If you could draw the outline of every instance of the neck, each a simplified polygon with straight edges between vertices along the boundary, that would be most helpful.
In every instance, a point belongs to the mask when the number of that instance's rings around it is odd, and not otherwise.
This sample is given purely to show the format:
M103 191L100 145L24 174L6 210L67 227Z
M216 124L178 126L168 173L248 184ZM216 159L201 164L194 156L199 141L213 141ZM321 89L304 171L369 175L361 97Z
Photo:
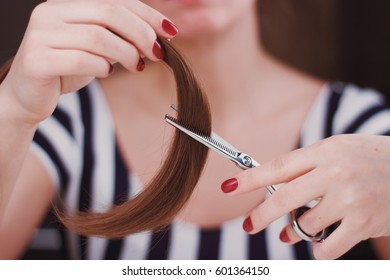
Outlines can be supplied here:
M272 109L272 105L281 101L281 94L285 104L292 102L286 96L286 91L282 86L281 80L288 84L301 80L301 74L278 62L273 58L261 47L256 13L253 9L253 12L224 32L220 32L218 36L209 37L206 35L199 39L180 38L179 36L173 40L175 44L188 59L193 68L203 82L209 98L213 113L218 118L225 119L240 107L258 112ZM264 110L259 106L265 106Z
M204 84L209 94L210 101L215 98L234 98L239 98L238 92L243 90L243 86L249 86L248 81L254 81L253 77L259 70L259 66L266 57L265 53L261 49L255 14L251 16L245 17L244 21L237 22L225 31L221 32L217 35L197 37L196 39L178 37L174 39L174 43L188 59L191 65Z
M234 24L223 32L219 32L217 36L213 34L209 36L206 34L199 39L177 36L173 41L176 47L186 56L189 63L200 79L208 95L213 115L213 123L226 123L239 122L249 117L255 119L263 119L283 112L292 107L297 107L305 103L309 104L322 85L322 82L304 75L282 64L269 55L261 46L259 38L259 32L256 13L254 9L253 12ZM140 86L139 92L144 92L138 96L144 102L150 102L149 106L164 106L165 111L167 106L160 104L173 103L171 95L156 95L155 87L157 84L160 92L172 92L173 83L170 71L162 72L163 67L161 63L148 63L143 74L134 75L124 74L131 79L137 78L138 84L133 81L133 89L135 84ZM125 84L115 83L125 88L129 80L125 79ZM156 102L157 97L162 100Z

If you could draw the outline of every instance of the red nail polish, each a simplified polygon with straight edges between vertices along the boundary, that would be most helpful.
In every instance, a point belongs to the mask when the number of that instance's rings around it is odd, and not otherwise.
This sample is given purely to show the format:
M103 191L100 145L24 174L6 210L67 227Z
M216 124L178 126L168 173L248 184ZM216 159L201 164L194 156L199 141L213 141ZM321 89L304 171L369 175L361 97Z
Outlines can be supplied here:
M287 232L284 228L280 233L280 236L279 237L281 241L285 243L289 243L290 241L289 236L288 238Z
M145 63L143 59L141 57L139 60L136 68L138 72L139 71L140 72L144 70L145 66Z
M162 59L164 57L165 53L160 44L158 41L159 40L156 40L153 46L153 50L152 48L153 53L158 59Z
M248 216L243 223L243 229L247 232L251 232L253 230L253 226L250 216Z
M175 36L178 32L178 28L170 21L166 19L165 18L162 22L162 27L165 32L172 36Z
M227 180L221 184L221 188L224 193L229 193L237 189L238 185L238 180L236 178L232 178Z

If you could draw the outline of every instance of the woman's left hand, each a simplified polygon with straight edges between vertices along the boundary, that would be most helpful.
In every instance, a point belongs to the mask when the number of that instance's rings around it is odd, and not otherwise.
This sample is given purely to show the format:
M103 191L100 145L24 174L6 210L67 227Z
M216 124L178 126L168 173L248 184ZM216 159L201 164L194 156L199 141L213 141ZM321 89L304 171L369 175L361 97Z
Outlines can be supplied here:
M338 135L320 141L310 146L290 152L266 163L257 168L247 170L239 174L233 179L222 184L222 190L234 195L252 191L270 185L285 183L280 189L250 212L244 224L244 229L250 233L255 233L262 230L275 220L289 212L317 198L322 198L318 204L299 218L299 225L307 234L315 234L336 222L342 221L334 232L322 242L313 242L313 252L316 259L334 259L339 257L361 241L373 237L390 236L390 137L384 136L362 135ZM292 244L301 240L293 230L290 224L285 226L280 235L281 240Z

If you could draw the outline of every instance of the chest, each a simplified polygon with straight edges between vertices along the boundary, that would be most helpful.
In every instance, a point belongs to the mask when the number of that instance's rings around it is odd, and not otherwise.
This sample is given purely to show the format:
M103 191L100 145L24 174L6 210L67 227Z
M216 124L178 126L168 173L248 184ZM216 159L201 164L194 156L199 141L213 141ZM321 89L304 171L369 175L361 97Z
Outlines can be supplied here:
M179 218L188 222L195 223L203 227L215 227L226 221L236 218L245 214L261 202L264 198L266 193L263 189L250 193L238 196L228 196L223 193L220 188L221 183L241 171L232 163L211 150L203 173L195 190L189 202L179 215ZM136 175L145 186L160 168L166 156L174 131L172 127L164 122L163 118L159 119L149 116L144 116L141 121L122 122L123 117L116 119L116 135L122 155L128 169ZM296 148L299 136L299 123L289 125L287 130L284 121L280 120L272 123L252 124L245 123L235 128L229 127L225 130L217 131L220 135L244 152L249 154L261 163L281 154ZM138 119L142 116L130 116L131 120Z
M140 95L127 97L128 102L119 101L111 96L106 94L115 129L115 135L121 155L129 172L136 175L144 186L151 180L164 161L175 129L164 121L164 115L170 111L169 106L176 101L171 99L150 100ZM306 112L305 108L289 106L290 110L283 110L283 114L275 114L267 118L255 117L257 112L234 112L229 116L230 120L220 116L213 116L213 130L236 147L255 158L260 163L264 162L296 148L298 144L301 128ZM220 186L222 182L241 171L228 160L210 151L208 161L190 200L179 215L179 219L194 223L206 228L217 226L224 222L244 215L262 201L265 197L266 191L262 189L254 192L238 196L228 196L221 191Z

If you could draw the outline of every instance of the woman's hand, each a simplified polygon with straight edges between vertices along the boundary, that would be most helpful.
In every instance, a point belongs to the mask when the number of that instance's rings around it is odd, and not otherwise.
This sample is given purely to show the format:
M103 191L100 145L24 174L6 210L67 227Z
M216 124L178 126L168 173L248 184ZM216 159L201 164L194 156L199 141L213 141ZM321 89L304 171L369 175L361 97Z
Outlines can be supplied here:
M293 151L264 164L260 167L244 171L236 176L237 182L233 180L228 181L222 185L222 190L235 195L247 192L273 184L286 183L270 197L257 207L253 209L244 223L244 229L251 233L255 233L267 227L270 223L289 212L317 198L321 198L320 202L312 209L305 213L299 220L300 227L308 234L314 234L336 222L341 221L337 229L321 243L313 243L314 256L318 259L334 259L339 257L361 241L373 237L390 236L390 137L384 136L352 135L338 135L321 141L308 147ZM291 225L287 225L282 231L280 236L281 240L292 244L301 240L293 230Z
M112 64L119 63L128 70L134 72L142 71L144 64L142 57L146 57L154 61L161 59L164 53L157 40L157 35L167 38L172 38L177 32L176 28L164 15L137 0L49 0L36 7L33 12L22 42L9 73L0 87L2 101L6 103L13 116L34 124L48 117L53 111L61 93L74 91L84 86L95 77L103 78L109 75L113 69Z

